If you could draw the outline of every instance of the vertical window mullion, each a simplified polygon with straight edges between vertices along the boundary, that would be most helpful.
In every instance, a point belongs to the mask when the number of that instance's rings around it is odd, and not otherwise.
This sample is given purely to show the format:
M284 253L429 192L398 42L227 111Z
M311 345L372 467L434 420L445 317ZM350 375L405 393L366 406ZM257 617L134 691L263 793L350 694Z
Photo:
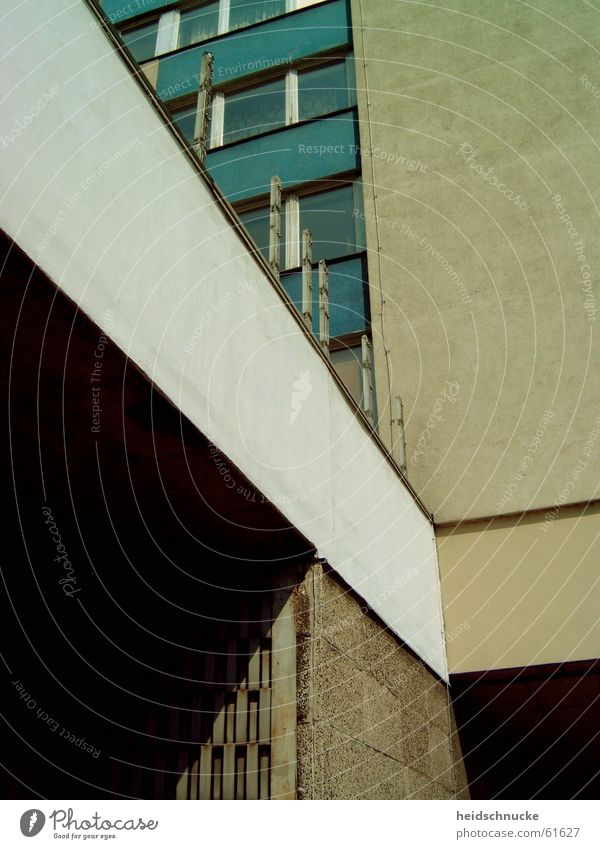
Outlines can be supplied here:
M230 6L230 0L220 0L218 30L219 34L227 33L229 30Z
M160 16L157 36L156 51L156 55L160 55L171 51L177 49L178 45L179 23L180 15L179 11L172 11L164 13Z
M223 144L224 115L225 107L225 96L223 92L218 92L213 95L212 106L211 131L210 136L210 148L218 147Z
M300 227L299 200L297 195L289 195L286 200L285 241L285 253L283 267L287 269L300 266Z
M286 82L286 125L294 124L298 122L298 72L292 69L287 72L285 80Z

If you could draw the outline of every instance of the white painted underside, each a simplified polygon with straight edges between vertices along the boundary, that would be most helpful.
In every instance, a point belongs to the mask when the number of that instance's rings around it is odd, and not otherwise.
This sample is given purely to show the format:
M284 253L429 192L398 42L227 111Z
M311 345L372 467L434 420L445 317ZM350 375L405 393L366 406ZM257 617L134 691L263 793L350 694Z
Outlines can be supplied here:
M232 228L230 220L134 77L83 0L27 1L6 12L0 31L4 92L0 121L2 141L1 226L66 294L86 312L191 420L249 478L316 547L318 552L441 677L447 678L437 562L432 528L377 443L371 439L322 359L301 330L288 305Z

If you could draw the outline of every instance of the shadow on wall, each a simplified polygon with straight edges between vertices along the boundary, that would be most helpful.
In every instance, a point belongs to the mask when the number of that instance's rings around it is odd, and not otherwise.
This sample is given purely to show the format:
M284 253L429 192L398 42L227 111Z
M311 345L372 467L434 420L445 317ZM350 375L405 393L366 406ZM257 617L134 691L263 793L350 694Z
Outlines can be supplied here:
M600 660L543 665L526 668L454 675L451 680L451 691L472 799L597 799L600 793L600 725L598 721L600 702Z
M193 798L200 792L199 763L210 763L211 780L203 779L202 794L268 795L271 748L266 724L272 683L270 624L292 589L299 564L312 556L312 548L272 505L261 497L235 467L230 466L241 492L225 485L205 437L192 427L110 341L109 334L94 325L4 237L0 292L2 314L0 384L8 404L0 405L0 473L11 496L4 513L2 620L9 635L3 675L3 798Z

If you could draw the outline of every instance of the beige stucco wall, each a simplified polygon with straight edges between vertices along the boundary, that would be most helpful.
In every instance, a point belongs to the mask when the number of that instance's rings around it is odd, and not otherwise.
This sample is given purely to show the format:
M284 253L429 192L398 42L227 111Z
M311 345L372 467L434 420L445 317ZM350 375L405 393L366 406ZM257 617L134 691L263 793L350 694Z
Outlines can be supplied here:
M153 88L156 88L157 80L158 79L159 61L157 60L153 60L143 64L141 67L148 81Z
M437 534L445 618L448 661L451 673L596 658L600 656L600 581L598 573L598 544L600 536L600 504L587 508L573 506L546 513L531 513L522 518L500 517L488 522L475 522L456 527L439 528Z
M528 4L480 0L442 0L434 5L386 0L352 0L357 72L378 407L384 413L389 394L403 396L406 423L408 476L439 521L512 512L554 504L566 486L570 503L585 500L599 494L600 460L598 449L584 453L590 430L598 437L600 294L597 283L600 254L598 237L600 190L600 75L597 46L600 33L600 11L591 4L548 0ZM495 177L513 196L506 196L488 181ZM390 425L384 420L380 434L390 443ZM572 236L560 216L562 211L572 219ZM560 211L552 199L562 197Z
M310 569L297 594L298 641L298 797L306 799L399 799L466 798L466 781L446 686L399 643L380 621L370 615L364 604L333 574L316 565Z

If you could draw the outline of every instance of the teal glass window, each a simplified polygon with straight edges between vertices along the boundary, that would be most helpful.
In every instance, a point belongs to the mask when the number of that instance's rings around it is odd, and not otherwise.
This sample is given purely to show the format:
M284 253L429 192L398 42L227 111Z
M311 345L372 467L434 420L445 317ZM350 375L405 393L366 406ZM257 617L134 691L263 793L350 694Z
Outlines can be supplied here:
M285 0L230 0L229 29L233 30L269 19L279 15L285 13L286 9Z
M310 230L313 241L313 261L351 254L364 250L363 223L359 215L363 208L360 184L357 180L355 183L326 191L299 197L300 217L300 233L305 229Z
M369 297L365 256L361 256L334 260L328 263L330 334L333 339L361 332L366 332L369 322ZM282 285L298 310L302 313L302 275L300 271L283 271L281 278ZM319 331L319 276L318 267L313 266L312 279L313 293L312 310L313 320L312 329L316 336Z
M122 30L121 37L125 45L130 51L134 58L138 62L142 62L155 57L158 28L159 23L156 19L141 26Z
M268 262L269 256L270 232L270 211L268 206L259 208L239 213L239 217L260 251ZM282 235L281 244L281 261L282 267L284 267L285 239L285 206L283 203L280 218L280 227Z
M285 108L286 102L285 79L280 79L234 93L226 95L225 101L223 135L223 143L225 144L285 126Z
M172 112L173 121L183 134L190 144L194 142L194 135L197 109L195 105Z
M312 256L314 265L321 259L332 260L364 251L363 223L358 214L362 209L361 184L358 180L353 183L318 193L298 197L300 226L298 232L287 234L294 243L298 242L304 229L311 230L313 242ZM264 256L268 259L269 245L269 208L265 206L237 213ZM340 269L335 271L337 288L350 286L353 292L357 281L362 278L363 272L355 268L351 272ZM281 268L285 270L288 266L286 259L286 229L287 201L284 197L281 209L280 223L281 237ZM353 305L357 312L364 313L362 303ZM343 299L348 301L348 292ZM292 216L291 221L297 220Z
M185 47L211 38L218 34L219 14L219 0L213 0L213 2L208 2L181 12L179 27L179 47Z
M353 105L354 98L348 84L348 70L346 60L300 72L298 76L298 112L299 120L304 120L310 118L327 114Z

